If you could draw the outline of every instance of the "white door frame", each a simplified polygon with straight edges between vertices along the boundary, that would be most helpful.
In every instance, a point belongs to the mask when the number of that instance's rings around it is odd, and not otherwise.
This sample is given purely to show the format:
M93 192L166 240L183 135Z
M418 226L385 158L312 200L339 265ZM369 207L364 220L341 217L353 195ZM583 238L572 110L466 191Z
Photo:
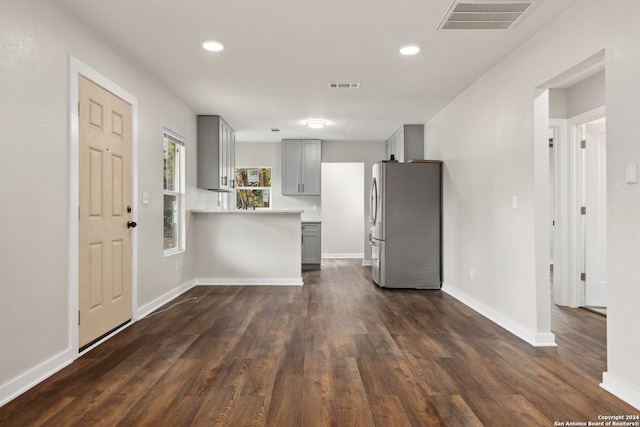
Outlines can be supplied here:
M78 219L79 201L79 152L78 79L81 74L132 105L131 110L132 130L131 134L132 192L132 203L133 209L131 220L137 221L138 194L137 127L137 113L138 103L137 98L101 74L70 55L69 60L69 186L69 253L68 262L69 286L68 290L69 326L69 348L76 359L112 336L119 331L110 334L86 349L80 354L78 341L79 337L78 318L79 303L78 299L79 293L79 223ZM131 310L132 321L137 320L136 314L137 300L137 250L138 242L136 229L132 229L131 243L132 247Z
M555 220L554 235L554 251L553 284L554 288L553 297L553 302L558 305L571 306L574 298L572 292L574 286L568 286L569 278L573 276L571 269L572 262L570 261L573 250L571 243L573 224L573 217L569 215L571 203L571 192L573 169L570 141L567 120L559 119L549 119L549 126L554 132L554 162L553 166L555 177L555 188L553 194L555 198L554 205L555 212L553 216Z
M584 218L579 214L583 201L582 175L583 169L580 144L581 136L577 126L604 117L607 109L603 106L568 119L556 119L548 121L550 126L554 131L555 167L556 176L555 199L555 214L556 222L554 238L555 242L554 267L554 287L553 300L555 304L564 306L575 307L583 306L585 301L584 284L580 279L580 273L584 271L584 247L583 234Z

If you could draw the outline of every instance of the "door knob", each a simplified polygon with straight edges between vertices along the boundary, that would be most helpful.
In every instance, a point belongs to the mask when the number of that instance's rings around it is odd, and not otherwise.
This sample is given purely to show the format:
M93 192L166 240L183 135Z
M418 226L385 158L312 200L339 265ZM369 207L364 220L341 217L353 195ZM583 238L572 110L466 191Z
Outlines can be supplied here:
M135 228L137 225L137 223L132 221L128 221L127 223L127 227L130 228Z

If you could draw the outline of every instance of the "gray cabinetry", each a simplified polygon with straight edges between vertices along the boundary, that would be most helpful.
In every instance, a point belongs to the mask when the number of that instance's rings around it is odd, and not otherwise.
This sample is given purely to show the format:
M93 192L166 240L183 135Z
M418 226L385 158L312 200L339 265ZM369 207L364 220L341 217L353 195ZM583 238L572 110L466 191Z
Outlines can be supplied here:
M393 154L396 160L400 162L406 162L412 159L424 159L424 125L402 125L386 142L386 150L387 160Z
M321 264L321 222L302 222L302 257L301 255L303 269L319 269Z
M197 184L199 188L215 191L232 191L235 186L234 180L235 158L235 131L219 116L197 116L198 165L198 177Z
M321 140L296 140L286 139L282 141L281 153L282 157L282 195L321 195Z

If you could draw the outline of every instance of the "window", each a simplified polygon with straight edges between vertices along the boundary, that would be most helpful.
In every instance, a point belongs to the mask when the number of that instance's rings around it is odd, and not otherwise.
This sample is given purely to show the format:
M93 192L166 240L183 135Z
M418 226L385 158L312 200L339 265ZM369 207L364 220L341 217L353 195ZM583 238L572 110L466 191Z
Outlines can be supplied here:
M239 167L235 169L236 187L236 205L237 209L271 209L271 167Z
M164 181L164 221L163 234L164 254L168 255L182 251L185 245L184 224L185 162L185 145L182 138L166 130L164 131L164 152L163 159Z

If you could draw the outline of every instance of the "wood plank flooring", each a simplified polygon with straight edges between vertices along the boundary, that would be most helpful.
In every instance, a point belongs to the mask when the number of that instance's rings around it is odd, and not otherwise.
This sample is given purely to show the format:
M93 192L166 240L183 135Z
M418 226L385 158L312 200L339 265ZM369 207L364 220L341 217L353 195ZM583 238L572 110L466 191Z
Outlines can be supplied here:
M441 291L381 290L370 281L370 269L360 266L360 260L325 260L321 271L304 272L304 287L196 287L174 301L186 301L157 315L139 321L28 392L0 408L0 425L5 426L326 426L553 426L555 422L596 421L599 414L636 414L640 412L598 387L606 367L605 317L582 310L552 308L552 322L558 348L533 348Z

